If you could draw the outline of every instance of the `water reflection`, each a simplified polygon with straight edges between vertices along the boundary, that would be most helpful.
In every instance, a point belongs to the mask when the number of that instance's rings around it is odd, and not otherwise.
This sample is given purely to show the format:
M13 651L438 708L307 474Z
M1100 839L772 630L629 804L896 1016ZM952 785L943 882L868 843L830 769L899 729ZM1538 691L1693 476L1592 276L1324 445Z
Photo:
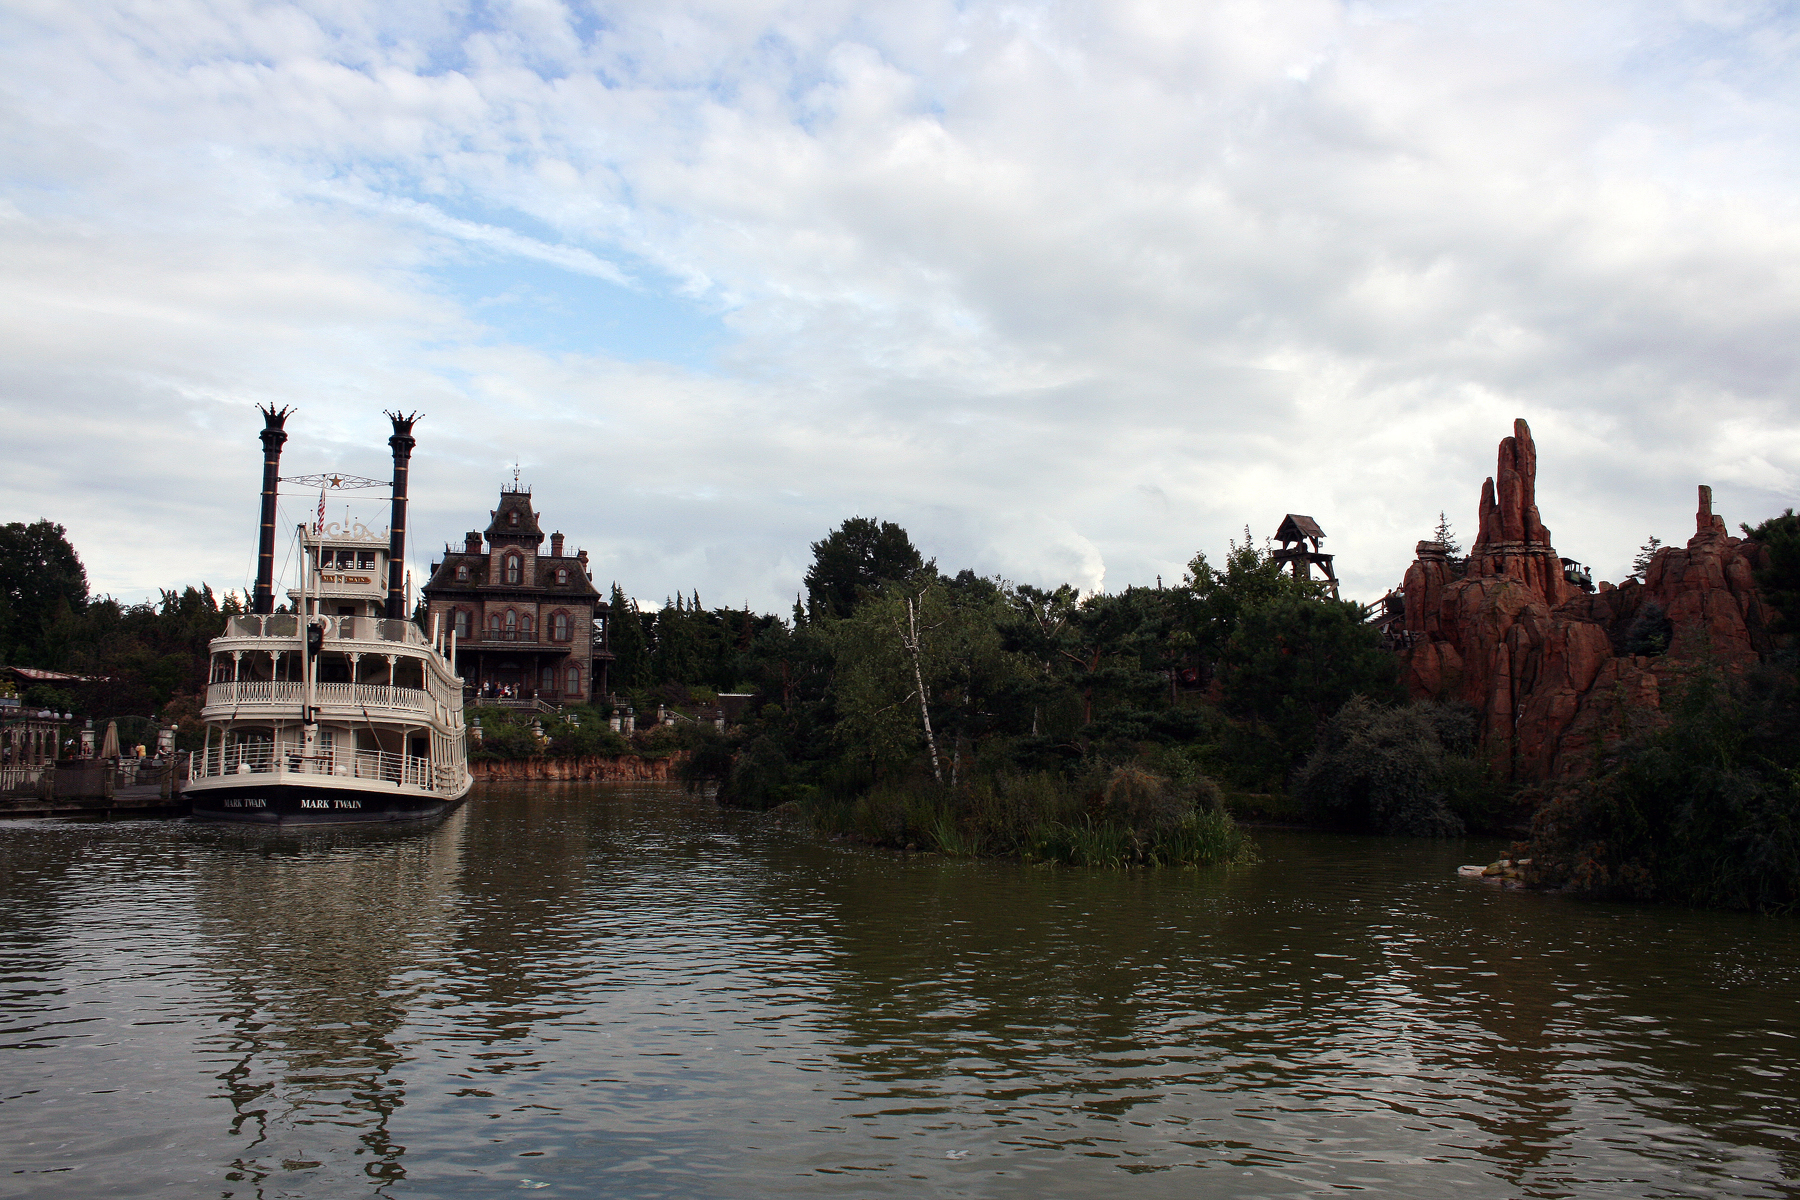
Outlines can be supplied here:
M1794 1192L1800 1092L1788 1070L1800 945L1795 922L1576 904L1454 880L1449 869L1487 849L1285 834L1263 834L1264 862L1248 869L1112 874L898 857L808 841L669 788L495 787L436 827L285 831L148 823L79 827L32 822L0 828L0 1083L16 1175L33 1195L451 1196L507 1190L640 1196L885 1195L1303 1195L1352 1187L1416 1196L1774 1195Z
M391 1131L392 1116L405 1102L406 1081L398 1072L408 1054L395 1038L426 986L425 966L435 961L451 926L467 810L458 810L442 821L418 828L379 826L283 830L192 825L193 845L207 856L194 881L193 904L201 934L194 964L198 1007L216 1027L200 1039L199 1052L226 1065L215 1075L232 1110L230 1134L238 1148L223 1178L262 1196L268 1179L282 1172L321 1171L329 1178L349 1174L386 1184L405 1178L404 1147Z

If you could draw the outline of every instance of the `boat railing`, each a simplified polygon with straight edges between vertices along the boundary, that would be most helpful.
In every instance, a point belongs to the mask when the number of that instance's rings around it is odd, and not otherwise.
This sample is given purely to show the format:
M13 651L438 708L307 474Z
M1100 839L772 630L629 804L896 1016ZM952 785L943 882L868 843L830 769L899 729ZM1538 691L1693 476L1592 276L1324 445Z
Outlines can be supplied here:
M215 778L240 775L325 776L341 779L377 780L435 791L452 789L457 771L447 763L434 766L429 758L382 751L340 751L318 750L309 756L294 744L277 747L268 741L214 747L194 757L191 779Z
M422 689L379 684L319 683L314 685L315 703L322 708L341 707L375 709L397 709L425 713L432 712L433 703L429 692ZM241 680L209 684L206 700L207 707L225 707L251 705L278 705L299 706L303 701L305 684L296 681Z
M322 617L327 638L429 646L425 634L410 620L361 616ZM294 638L300 635L300 618L293 614L254 615L248 614L228 617L224 637L273 637Z

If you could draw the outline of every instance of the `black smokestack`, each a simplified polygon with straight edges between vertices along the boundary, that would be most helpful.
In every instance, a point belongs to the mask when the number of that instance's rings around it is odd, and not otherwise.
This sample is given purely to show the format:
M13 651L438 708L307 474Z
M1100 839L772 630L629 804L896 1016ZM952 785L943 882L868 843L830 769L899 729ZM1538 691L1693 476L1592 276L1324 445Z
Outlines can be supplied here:
M389 574L386 616L390 619L404 619L409 615L405 610L404 562L407 485L410 456L416 443L411 434L412 426L421 414L401 415L397 413L387 413L395 431L388 441L393 452L394 466L390 528Z
M265 428L260 434L264 450L264 466L257 574L252 597L252 611L257 614L270 614L273 610L273 561L281 448L287 439L284 423L293 410L287 406L278 410L271 405L260 409L265 419Z

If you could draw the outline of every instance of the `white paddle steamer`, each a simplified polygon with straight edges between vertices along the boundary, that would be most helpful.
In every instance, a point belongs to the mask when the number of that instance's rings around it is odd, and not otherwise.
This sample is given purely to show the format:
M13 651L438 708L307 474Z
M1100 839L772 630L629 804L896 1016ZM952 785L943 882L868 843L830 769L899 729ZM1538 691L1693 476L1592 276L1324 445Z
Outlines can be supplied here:
M207 734L184 791L198 819L275 824L386 822L434 818L463 800L472 786L466 758L462 681L455 675L455 631L435 629L428 636L406 618L404 572L406 483L414 418L391 414L395 468L392 523L386 539L350 522L300 528L301 586L289 591L290 612L272 610L273 541L279 457L288 410L265 409L263 515L257 581L249 614L230 617L223 635L212 640L210 681L202 714Z

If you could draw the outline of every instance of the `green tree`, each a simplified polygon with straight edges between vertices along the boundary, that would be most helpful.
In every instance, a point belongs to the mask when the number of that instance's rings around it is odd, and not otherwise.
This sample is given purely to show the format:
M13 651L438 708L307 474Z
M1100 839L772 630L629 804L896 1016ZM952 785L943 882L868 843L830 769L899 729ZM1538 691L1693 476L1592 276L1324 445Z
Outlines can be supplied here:
M47 666L42 660L48 650L45 643L46 625L80 614L88 602L88 583L84 568L61 525L41 520L28 524L14 522L0 526L0 660L24 665Z
M1445 512L1441 510L1438 523L1433 532L1431 540L1444 545L1446 557L1453 561L1459 559L1463 549L1457 541L1453 528Z
M810 616L848 617L859 601L887 584L909 579L933 565L925 562L903 529L895 523L853 516L820 541L811 544L815 560L804 578Z
M1354 695L1384 703L1401 701L1397 657L1384 649L1379 632L1365 622L1362 606L1353 602L1288 595L1245 610L1226 642L1219 661L1220 684L1228 713L1259 723L1271 732L1291 762L1311 749L1319 725Z
M1780 615L1774 624L1777 632L1790 633L1800 630L1800 519L1791 507L1778 516L1767 519L1753 529L1742 525L1745 535L1763 547L1766 555L1766 565L1755 572L1755 579L1767 602Z
M634 601L626 597L618 583L614 582L611 588L609 610L609 644L615 658L612 674L615 685L626 690L648 686L651 681L650 640L646 632L643 617Z

